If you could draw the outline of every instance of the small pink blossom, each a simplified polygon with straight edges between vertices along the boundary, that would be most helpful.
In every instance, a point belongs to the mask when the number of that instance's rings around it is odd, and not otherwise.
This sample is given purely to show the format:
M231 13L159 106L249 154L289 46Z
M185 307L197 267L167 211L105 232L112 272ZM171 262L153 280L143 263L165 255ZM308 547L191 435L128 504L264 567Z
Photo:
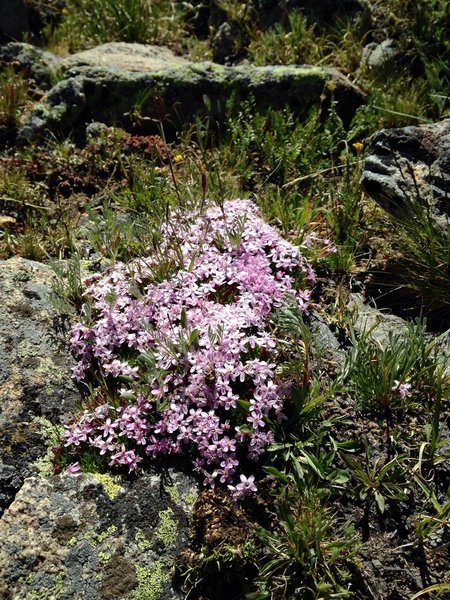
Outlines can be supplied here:
M81 468L78 461L70 464L67 469L67 472L71 474L75 474L79 472L80 472Z
M411 384L407 383L402 383L398 380L394 380L394 384L391 389L394 393L398 394L401 398L405 398L411 396Z

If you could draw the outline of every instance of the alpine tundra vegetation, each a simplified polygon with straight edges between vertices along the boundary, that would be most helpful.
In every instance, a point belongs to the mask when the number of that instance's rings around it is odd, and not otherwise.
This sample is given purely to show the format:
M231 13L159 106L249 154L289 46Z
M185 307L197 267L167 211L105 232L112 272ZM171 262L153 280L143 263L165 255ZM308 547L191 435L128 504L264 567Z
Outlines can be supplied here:
M450 243L449 226L450 162L450 7L445 0L284 0L279 2L224 0L31 0L16 2L1 0L0 5L0 561L0 597L7 600L41 598L236 600L406 599L447 597L450 586Z

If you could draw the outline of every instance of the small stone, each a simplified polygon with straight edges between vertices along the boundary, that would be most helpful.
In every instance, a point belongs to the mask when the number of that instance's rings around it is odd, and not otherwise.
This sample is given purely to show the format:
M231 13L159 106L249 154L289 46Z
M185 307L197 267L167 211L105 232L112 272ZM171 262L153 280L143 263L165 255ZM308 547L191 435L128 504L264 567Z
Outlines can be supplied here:
M362 57L361 66L367 68L379 78L387 78L397 66L397 62L400 52L394 45L394 41L390 39L387 39L380 43L371 43L364 47Z
M17 225L17 221L15 218L5 215L0 215L0 229L4 229L9 228L12 226Z

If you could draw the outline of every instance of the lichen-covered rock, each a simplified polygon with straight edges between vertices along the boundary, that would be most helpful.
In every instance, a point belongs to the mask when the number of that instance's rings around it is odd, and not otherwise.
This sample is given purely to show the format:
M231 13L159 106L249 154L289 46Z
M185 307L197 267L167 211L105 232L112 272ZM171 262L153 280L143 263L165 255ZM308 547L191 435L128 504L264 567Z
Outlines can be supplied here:
M331 330L329 326L318 312L312 310L311 315L311 329L313 336L312 352L314 359L320 362L325 361L330 368L337 368L343 365L345 361L345 353L337 338Z
M54 428L61 424L65 416L72 411L80 395L70 376L71 356L66 347L64 331L56 329L56 315L49 299L53 274L51 270L39 263L16 258L0 262L0 480L2 488L0 495L0 514L8 506L25 477L45 468L45 456L49 445L56 432Z
M36 106L28 118L26 123L19 133L18 141L29 140L35 140L47 133L51 132L55 133L59 132L68 131L82 116L86 108L86 98L83 88L84 81L79 78L69 78L57 84L49 93L44 100Z
M53 54L42 49L27 43L15 42L11 42L0 47L0 71L4 68L9 65L13 66L15 70L27 79L32 79L43 89L48 89L55 84L60 66L60 59Z
M336 69L307 66L277 66L255 67L248 65L229 67L207 62L173 66L152 72L133 71L108 67L73 67L66 72L66 79L57 84L34 110L20 132L20 139L36 139L48 132L60 134L78 128L84 131L86 123L95 120L108 124L119 123L126 128L139 121L140 126L148 129L147 133L157 133L157 123L161 118L168 129L170 122L176 130L181 128L197 114L210 117L219 121L225 117L227 100L234 94L236 99L243 100L253 95L257 109L269 107L282 108L287 105L298 116L304 114L312 105L321 103L326 95L335 99L337 111L345 122L351 119L355 111L365 100L364 94Z
M17 598L58 598L62 600L100 599L159 600L180 598L171 585L174 558L188 542L188 531L190 516L198 490L190 479L180 473L170 472L163 476L146 474L133 481L117 483L108 475L66 475L54 476L49 479L37 478L28 479L0 521L0 597L6 600Z
M372 198L386 210L401 220L415 219L418 212L423 211L431 217L437 225L446 228L449 222L450 208L450 119L446 119L438 123L421 126L382 130L374 135L370 141L371 151L366 160L362 177L363 188Z

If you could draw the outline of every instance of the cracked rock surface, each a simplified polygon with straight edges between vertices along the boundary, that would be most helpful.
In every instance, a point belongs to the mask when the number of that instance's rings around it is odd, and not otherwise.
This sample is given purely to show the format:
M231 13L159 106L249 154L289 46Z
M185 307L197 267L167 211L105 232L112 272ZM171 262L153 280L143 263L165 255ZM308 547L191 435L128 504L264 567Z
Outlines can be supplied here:
M8 507L25 478L35 473L38 468L36 461L43 459L47 453L48 439L52 434L52 427L60 426L64 419L73 409L79 397L79 392L70 377L71 356L66 344L66 333L61 327L50 301L51 285L54 276L52 270L39 263L19 258L14 258L6 261L0 261L0 514Z
M414 219L418 210L425 210L439 227L447 227L450 215L450 118L434 124L377 131L370 141L371 152L366 160L361 182L366 192L387 211L402 220Z

